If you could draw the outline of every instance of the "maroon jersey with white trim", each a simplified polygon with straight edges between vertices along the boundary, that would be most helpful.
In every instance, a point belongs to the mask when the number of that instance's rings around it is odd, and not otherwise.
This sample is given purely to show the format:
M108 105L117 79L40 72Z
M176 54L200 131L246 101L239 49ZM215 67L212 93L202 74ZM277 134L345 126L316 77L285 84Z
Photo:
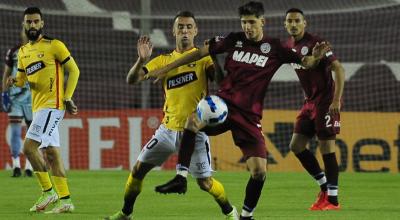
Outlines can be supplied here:
M305 94L306 101L327 102L332 102L333 97L334 93L335 85L334 81L332 77L331 66L332 62L336 60L336 58L332 51L328 51L325 56L319 63L315 68L307 69L298 64L292 63L293 68L294 68L299 79ZM286 47L290 48L300 56L303 57L312 54L312 50L316 43L319 42L326 41L319 37L306 32L303 38L299 41L295 42L293 38L288 39L286 43Z
M297 54L282 45L279 39L271 38L265 35L261 41L255 42L247 39L243 32L231 33L226 37L216 37L210 40L209 51L211 55L226 53L224 70L228 73L221 83L217 95L224 99L228 103L239 109L244 113L251 117L255 117L260 120L262 116L263 102L267 88L272 78L275 73L283 63L300 63L301 59Z

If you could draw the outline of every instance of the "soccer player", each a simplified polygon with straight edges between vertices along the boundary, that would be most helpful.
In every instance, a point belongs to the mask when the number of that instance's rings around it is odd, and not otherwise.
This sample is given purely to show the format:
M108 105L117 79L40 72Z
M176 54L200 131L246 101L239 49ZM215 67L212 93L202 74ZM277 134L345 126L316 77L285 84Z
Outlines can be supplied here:
M15 77L17 72L17 58L18 50L21 46L26 44L28 40L23 29L20 35L20 43L7 51L2 82L2 107L4 112L8 112L8 116L11 130L10 148L11 152L13 172L12 177L20 177L21 173L20 156L22 144L21 137L22 125L23 118L28 129L32 119L32 113L31 96L28 83L25 84L22 88L16 87L7 88L6 83L9 76ZM32 168L28 158L25 161L25 176L32 177Z
M227 53L225 64L226 75L221 82L217 95L225 100L229 110L228 117L224 123L215 127L204 127L195 114L191 115L186 124L181 143L176 176L170 181L165 184L156 187L156 191L163 193L176 193L186 187L186 178L190 157L193 152L196 135L200 129L209 135L217 135L230 130L235 144L239 147L246 158L246 162L250 173L250 177L246 186L244 202L240 219L253 219L253 213L260 197L266 176L267 155L265 143L260 121L262 116L263 102L268 85L273 75L283 63L298 63L308 67L313 67L330 47L325 43L319 44L315 47L311 56L307 56L302 59L290 49L284 48L279 39L270 38L263 32L264 20L264 10L262 2L250 2L238 8L243 32L231 33L226 37L216 37L211 39L207 45L158 70L147 73L146 78L156 78L156 81L164 78L166 72L178 67L200 59L206 56Z
M165 95L164 112L164 116L162 123L153 136L143 148L128 178L125 189L124 202L122 210L113 215L105 218L111 220L117 220L132 219L133 208L137 197L140 193L142 189L142 182L148 172L156 166L162 165L169 157L169 156L177 151L181 140L185 123L188 116L195 111L197 103L208 93L207 88L208 78L214 74L213 63L211 58L208 56L186 65L178 68L171 69L162 83ZM152 44L150 40L147 36L140 37L137 44L138 58L136 62L130 70L127 76L127 82L131 84L140 82L144 80L144 75L148 72L160 68L166 64L174 61L190 53L198 50L194 44L194 39L198 32L194 15L188 11L182 11L175 16L172 32L176 40L176 49L170 53L158 56L147 62L151 56L152 52ZM201 131L195 135L195 147L196 151L192 157L192 162L189 167L191 174L195 177L200 188L210 194L217 202L226 218L231 220L238 219L238 215L236 210L228 201L223 185L211 176L212 171L211 166L210 145L208 137ZM185 193L187 188L182 188L178 193Z
M338 191L338 181L339 171L335 153L335 136L339 133L340 125L340 113L341 99L344 86L344 69L333 53L329 51L324 58L320 60L319 64L314 68L306 70L301 65L293 64L305 94L305 100L295 125L295 130L291 140L290 147L303 166L316 181L320 185L321 191L318 196L317 200L310 208L310 210L336 210L341 209L337 199ZM300 56L305 56L311 54L311 49L318 42L325 41L321 38L305 31L307 24L302 11L296 8L292 8L286 12L285 27L287 31L291 36L286 43L288 47L294 51ZM306 147L307 143L315 134L319 141L320 149L325 167L326 174L322 171L316 158ZM332 77L332 70L336 76L334 81Z
M71 200L65 171L60 153L59 126L66 110L71 114L77 114L77 108L72 100L72 96L76 87L79 75L79 70L75 62L67 48L61 41L47 37L42 34L42 30L44 23L40 9L35 7L29 7L24 12L23 26L30 42L20 48L18 54L18 72L16 78L10 77L7 82L8 86L14 85L22 88L29 81L32 98L33 121L27 132L23 151L30 161L35 174L42 189L42 194L30 210L32 212L44 211L48 205L52 203L56 203L55 208L45 213L58 213L71 212L75 209ZM68 71L69 75L66 88L64 91L64 70ZM52 172L53 185L50 179L47 164ZM38 149L40 149L46 157L48 164L44 160Z

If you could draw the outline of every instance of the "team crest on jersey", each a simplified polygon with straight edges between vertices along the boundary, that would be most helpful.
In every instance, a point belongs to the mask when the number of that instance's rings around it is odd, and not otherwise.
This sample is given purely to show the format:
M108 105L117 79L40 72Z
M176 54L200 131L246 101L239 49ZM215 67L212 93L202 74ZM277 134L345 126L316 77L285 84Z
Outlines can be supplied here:
M240 49L243 45L242 41L237 41L235 47L240 47Z
M260 48L261 52L265 53L269 53L271 49L271 45L268 43L264 43L262 44L261 44Z
M193 71L189 72L186 72L179 74L167 79L167 89L172 89L184 86L185 85L197 80L198 79L196 73Z
M39 58L43 58L44 56L44 52L41 52L37 54L38 59Z
M309 50L310 49L306 46L303 46L301 49L301 54L304 56L308 54Z

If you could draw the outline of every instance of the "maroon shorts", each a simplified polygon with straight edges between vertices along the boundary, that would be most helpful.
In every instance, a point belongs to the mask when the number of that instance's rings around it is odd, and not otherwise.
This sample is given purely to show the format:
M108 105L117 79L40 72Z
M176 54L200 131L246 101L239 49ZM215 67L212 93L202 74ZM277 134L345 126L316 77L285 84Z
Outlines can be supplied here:
M340 134L340 114L334 115L329 115L329 109L330 103L324 104L315 104L314 102L308 101L303 106L298 116L295 125L295 133L301 134L311 138L316 134L319 140L333 140L336 138L336 134Z
M259 120L246 117L244 113L241 113L241 111L228 105L229 111L228 116L226 120L223 124L213 127L209 126L203 129L206 134L210 136L215 136L223 133L229 130L231 131L232 135L235 145L239 146L242 152L245 157L258 157L267 158L267 151L264 138L262 131L261 125Z

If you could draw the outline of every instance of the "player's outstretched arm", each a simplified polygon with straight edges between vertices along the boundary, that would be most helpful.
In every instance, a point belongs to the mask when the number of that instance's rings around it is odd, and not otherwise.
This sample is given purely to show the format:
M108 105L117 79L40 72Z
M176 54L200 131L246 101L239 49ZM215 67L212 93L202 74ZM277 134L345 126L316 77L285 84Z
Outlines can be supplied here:
M336 60L331 64L332 68L333 73L334 71L335 88L333 100L329 108L330 115L331 114L336 114L340 113L341 102L341 98L343 93L345 77L345 71L343 67L339 61L337 60Z
M205 45L199 49L187 55L186 55L179 59L161 68L151 72L147 73L145 76L146 79L151 78L155 78L155 82L157 82L165 77L166 74L173 69L177 68L177 67L191 63L204 57L209 55L208 45Z
M153 46L148 36L141 36L138 40L137 45L137 49L138 57L135 63L131 68L128 73L126 78L126 82L129 84L133 84L144 80L145 78L144 77L145 73L143 69L143 65L150 59L152 52Z
M331 50L330 45L328 42L323 42L319 43L317 42L313 49L312 54L313 55L303 57L301 65L307 69L314 68L325 55L327 52Z

